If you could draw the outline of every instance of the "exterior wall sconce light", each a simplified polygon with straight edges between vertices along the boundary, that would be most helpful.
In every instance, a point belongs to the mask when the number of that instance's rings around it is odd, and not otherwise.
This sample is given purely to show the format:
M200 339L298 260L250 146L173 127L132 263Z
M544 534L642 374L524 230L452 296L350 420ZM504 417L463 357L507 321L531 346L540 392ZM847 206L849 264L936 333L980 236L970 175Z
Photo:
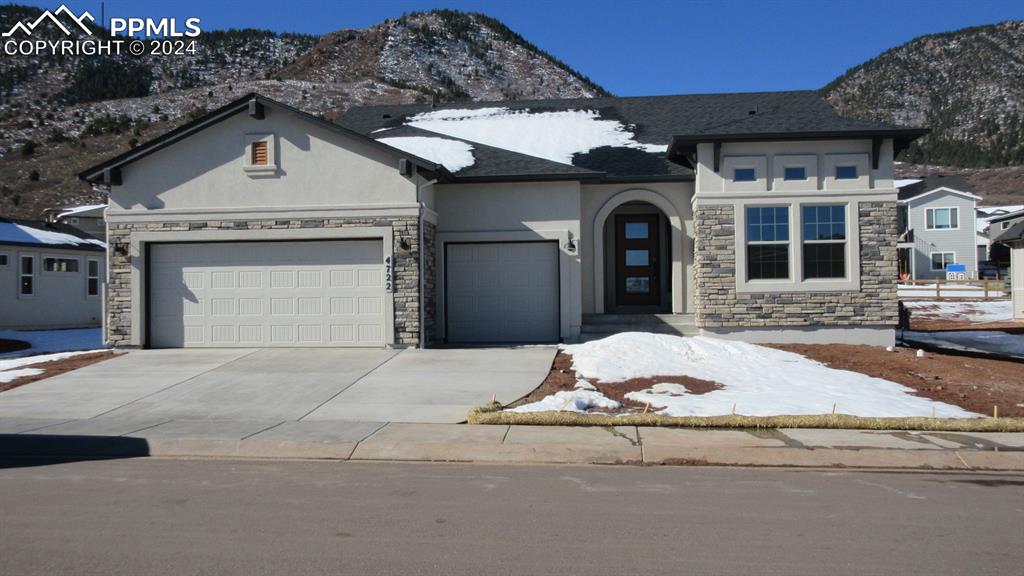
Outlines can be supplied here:
M573 235L572 231L568 231L568 239L564 246L565 251L569 253L576 253L578 246L578 241Z

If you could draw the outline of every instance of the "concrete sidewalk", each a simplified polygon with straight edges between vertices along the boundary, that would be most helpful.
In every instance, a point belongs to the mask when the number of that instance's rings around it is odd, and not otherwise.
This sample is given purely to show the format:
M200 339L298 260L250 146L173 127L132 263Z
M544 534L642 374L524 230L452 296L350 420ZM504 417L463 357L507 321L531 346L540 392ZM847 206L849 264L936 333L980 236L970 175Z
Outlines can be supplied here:
M0 419L0 455L19 456L112 457L154 456L244 458L299 458L352 460L439 461L510 463L658 464L989 470L1024 471L1024 433L926 433L922 432L801 429L773 430L705 430L625 427L603 428L524 426L479 426L448 424L413 424L337 421L311 421L100 419L76 420L14 419Z

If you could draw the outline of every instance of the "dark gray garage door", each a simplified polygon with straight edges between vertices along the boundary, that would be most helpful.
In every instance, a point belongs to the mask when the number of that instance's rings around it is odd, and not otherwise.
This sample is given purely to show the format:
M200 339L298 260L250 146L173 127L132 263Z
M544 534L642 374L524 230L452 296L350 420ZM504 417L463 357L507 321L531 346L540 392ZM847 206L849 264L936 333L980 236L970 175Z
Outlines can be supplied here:
M517 243L471 243L446 245L446 295L447 337L449 342L460 343L544 342L556 342L559 336L559 282L558 247L556 242L521 242Z

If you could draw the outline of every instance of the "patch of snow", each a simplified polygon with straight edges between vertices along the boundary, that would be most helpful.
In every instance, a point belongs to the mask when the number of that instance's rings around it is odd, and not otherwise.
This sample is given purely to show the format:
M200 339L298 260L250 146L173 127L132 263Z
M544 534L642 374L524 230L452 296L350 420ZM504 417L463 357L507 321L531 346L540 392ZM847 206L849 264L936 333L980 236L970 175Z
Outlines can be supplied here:
M566 345L561 348L573 356L573 366L579 377L613 383L631 379L661 376L686 376L720 383L724 388L694 396L676 387L664 386L627 394L627 398L661 408L663 414L674 416L698 415L707 416L731 414L735 404L737 414L762 416L779 415L823 414L831 412L834 403L838 413L873 417L931 416L934 408L936 416L964 418L977 416L959 407L915 396L912 389L896 383L855 372L836 370L797 354L747 343L702 336L690 337L633 332L619 334L577 345Z
M894 188L899 189L917 183L921 181L921 179L898 179L894 181Z
M93 245L106 248L106 244L102 240L80 238L70 234L27 226L10 222L0 222L0 243L12 243L58 245Z
M577 389L570 391L560 391L552 395L547 396L539 401L510 409L507 411L524 413L531 412L562 411L585 412L593 408L615 409L620 407L619 403L606 397L598 391L582 389Z
M973 322L1007 322L1012 321L1013 314L1012 301L1006 300L1004 301L964 302L956 301L912 301L904 302L905 307L909 309L913 318L953 320L961 320Z
M984 288L977 286L960 284L956 285L943 284L941 288L941 293L943 298L983 298L986 294ZM899 298L927 298L936 294L937 284L919 284L915 285L901 284L897 285ZM990 297L1001 297L1007 295L1004 291L992 288L986 293Z
M22 350L0 354L0 358L7 358L29 356L52 352L58 352L82 350L94 351L103 348L101 328L82 328L80 329L43 330L0 330L0 339L20 340L30 344L30 348Z
M24 369L18 369L7 371L0 371L0 383L6 383L25 376L34 376L43 373L43 370L32 368L26 368Z
M29 356L7 359L0 359L0 383L4 383L9 382L24 376L31 376L42 374L45 370L37 368L22 368L25 366L52 361L59 360L78 355L103 351L101 350L86 350L88 351L66 352Z
M473 165L475 161L472 151L473 147L466 142L442 138L419 136L410 136L406 137L398 137L382 138L377 141L441 165L453 173Z
M81 213L86 212L97 209L101 209L106 208L107 204L99 204L97 205L93 205L79 206L67 209L61 212L59 216L63 217Z
M631 129L617 120L601 118L599 112L592 110L570 110L535 112L528 110L511 110L502 106L476 109L437 110L413 115L406 123L411 126L565 164L572 164L573 155L604 146L635 148L654 153L667 151L667 145L639 143Z

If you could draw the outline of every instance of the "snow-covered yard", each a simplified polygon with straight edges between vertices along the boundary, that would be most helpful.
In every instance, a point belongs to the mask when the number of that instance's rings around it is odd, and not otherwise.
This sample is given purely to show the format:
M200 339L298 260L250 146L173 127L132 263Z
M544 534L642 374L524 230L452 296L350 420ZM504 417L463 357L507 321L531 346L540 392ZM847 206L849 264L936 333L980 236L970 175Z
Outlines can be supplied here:
M971 302L942 300L944 301L909 301L904 303L911 313L912 317L933 320L952 320L981 323L994 322L1007 322L1012 321L1012 302L1008 300L1002 301L991 301Z
M719 383L722 387L702 394L691 394L682 384L656 383L648 389L627 393L627 399L649 405L661 414L672 416L710 416L736 414L755 416L827 414L833 412L868 417L931 416L968 419L977 415L956 406L913 395L914 390L900 384L855 372L833 369L797 354L751 344L701 336L689 337L633 332L619 334L583 344L562 346L563 351L571 355L578 380L575 390L560 391L537 402L510 409L519 412L557 410L586 411L593 408L617 408L618 404L594 389L590 382L615 383L640 378L683 376Z
M37 355L47 353L74 351L97 351L103 348L101 330L100 328L84 328L80 329L44 330L0 330L0 339L18 340L30 343L30 348L12 352L0 353L0 358L7 358Z

